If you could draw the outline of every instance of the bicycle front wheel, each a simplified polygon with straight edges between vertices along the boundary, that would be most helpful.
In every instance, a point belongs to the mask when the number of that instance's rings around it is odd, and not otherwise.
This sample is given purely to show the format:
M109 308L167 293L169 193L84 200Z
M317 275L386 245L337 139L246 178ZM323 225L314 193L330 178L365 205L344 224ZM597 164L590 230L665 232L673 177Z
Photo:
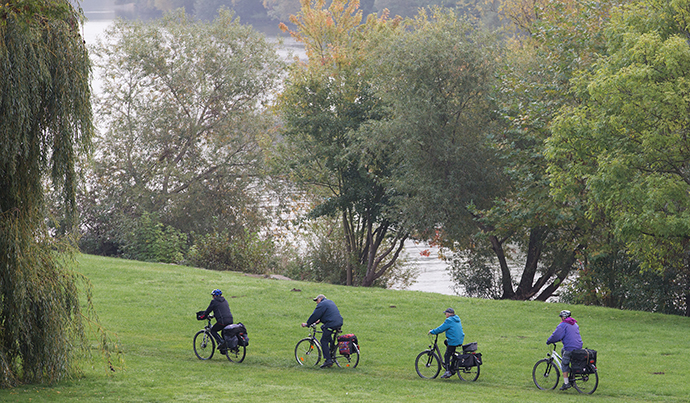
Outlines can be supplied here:
M193 341L193 345L194 351L197 357L201 360L208 360L212 358L215 350L215 341L213 337L207 332L205 330L201 330L195 334Z
M309 338L305 338L298 342L295 348L295 357L297 361L300 365L307 366L315 366L320 362L322 353L319 344L313 339Z
M334 361L338 367L343 368L356 368L359 362L360 357L359 354L359 347L353 344L353 351L348 355L342 355L337 352L334 356Z
M461 380L470 381L476 381L479 376L480 372L480 365L470 367L459 367L457 371L457 375Z
M433 350L425 350L419 354L416 358L415 363L415 367L416 371L421 378L430 379L436 378L440 371L441 367L441 363L440 359Z
M596 372L589 374L575 375L572 380L573 386L578 392L585 394L592 394L597 389L598 385L598 372L594 371Z
M542 359L537 362L534 367L532 372L534 384L541 390L551 390L555 389L559 382L560 376L560 371L551 359Z
M232 362L239 363L241 363L244 359L246 355L246 346L237 346L236 348L232 349L228 349L226 355L228 360Z

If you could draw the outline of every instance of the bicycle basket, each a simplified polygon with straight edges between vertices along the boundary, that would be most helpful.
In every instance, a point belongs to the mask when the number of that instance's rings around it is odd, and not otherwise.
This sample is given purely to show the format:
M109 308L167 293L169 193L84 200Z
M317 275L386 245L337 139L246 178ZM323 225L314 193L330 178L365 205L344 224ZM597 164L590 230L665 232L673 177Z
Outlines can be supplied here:
M477 350L477 342L471 342L473 343L469 343L462 346L462 349L464 353L469 352L473 352Z

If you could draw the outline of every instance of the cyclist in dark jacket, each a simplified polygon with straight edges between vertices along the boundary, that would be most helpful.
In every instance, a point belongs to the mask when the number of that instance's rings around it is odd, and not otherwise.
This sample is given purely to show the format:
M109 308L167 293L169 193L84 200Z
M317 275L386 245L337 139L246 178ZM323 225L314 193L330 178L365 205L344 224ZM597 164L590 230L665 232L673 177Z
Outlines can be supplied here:
M322 323L321 328L323 332L320 342L323 349L323 353L325 361L321 368L332 367L333 361L330 352L332 345L332 335L335 330L341 328L343 324L343 319L337 307L333 301L329 300L322 294L313 299L318 303L316 307L306 323L302 323L302 327L306 327L318 322Z
M226 326L233 323L233 318L227 300L222 295L222 291L218 289L212 290L212 300L204 313L204 317L208 316L212 311L216 322L212 327L211 332L212 334L218 342L219 349L224 344L224 340L219 336L218 331L222 330Z

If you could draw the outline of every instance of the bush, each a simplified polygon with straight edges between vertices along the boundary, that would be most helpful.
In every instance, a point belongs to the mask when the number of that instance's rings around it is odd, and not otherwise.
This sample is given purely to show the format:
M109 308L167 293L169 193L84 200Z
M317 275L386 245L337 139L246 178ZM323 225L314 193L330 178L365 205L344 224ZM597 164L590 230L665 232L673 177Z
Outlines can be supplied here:
M121 246L123 257L135 260L166 263L180 263L183 259L187 241L187 235L170 226L166 226L160 222L156 214L144 213L139 219L133 222L133 229L129 232L124 234Z
M233 234L226 230L198 236L195 240L187 256L188 262L192 265L212 270L245 272L259 274L269 273L269 267L274 255L275 248L272 239L261 239L258 233L247 230L239 234Z

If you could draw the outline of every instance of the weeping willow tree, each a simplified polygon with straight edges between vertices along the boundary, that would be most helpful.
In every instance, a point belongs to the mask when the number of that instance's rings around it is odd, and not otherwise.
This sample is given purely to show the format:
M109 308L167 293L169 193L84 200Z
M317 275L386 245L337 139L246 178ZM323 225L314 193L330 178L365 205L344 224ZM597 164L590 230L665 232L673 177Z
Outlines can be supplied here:
M11 387L21 383L53 383L78 370L76 356L85 351L84 321L79 299L80 277L72 268L71 242L67 242L76 222L75 188L76 184L75 161L88 151L93 130L91 116L89 79L90 64L85 45L79 34L83 14L66 0L4 0L0 6L0 162L0 387ZM48 220L47 191L59 195L56 220Z

